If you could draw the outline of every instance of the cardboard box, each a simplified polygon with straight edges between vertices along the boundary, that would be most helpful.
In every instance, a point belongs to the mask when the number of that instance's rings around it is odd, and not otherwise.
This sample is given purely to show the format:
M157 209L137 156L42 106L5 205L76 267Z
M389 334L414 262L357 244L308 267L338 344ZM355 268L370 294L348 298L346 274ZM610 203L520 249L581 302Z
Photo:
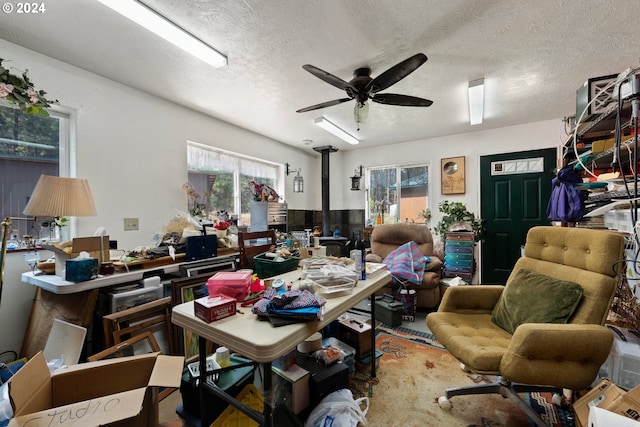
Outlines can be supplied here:
M105 426L132 427L158 425L158 387L179 387L184 361L182 356L165 356L155 353L78 364L50 374L43 353L39 352L20 369L8 382L9 395L14 408L14 416L9 423L9 427L80 426L98 425Z
M208 323L236 314L236 308L237 300L226 295L220 294L216 295L208 296L194 300L194 312L195 316Z
M55 255L55 274L64 278L63 273L66 267L66 260L75 258L83 251L88 252L91 257L98 259L98 265L110 258L109 253L109 236L96 236L94 237L88 237L74 238L72 241L72 252L68 253L54 245L41 244L43 248L52 251ZM104 257L102 254L104 251Z
M576 417L576 425L579 427L587 427L588 423L590 409L594 407L598 407L640 422L640 386L634 388L627 392L617 386L609 378L603 378L594 388L574 403L573 407Z
M276 376L276 380L282 388L284 403L297 415L309 406L309 386L310 372L294 364L284 371L272 365L272 369Z

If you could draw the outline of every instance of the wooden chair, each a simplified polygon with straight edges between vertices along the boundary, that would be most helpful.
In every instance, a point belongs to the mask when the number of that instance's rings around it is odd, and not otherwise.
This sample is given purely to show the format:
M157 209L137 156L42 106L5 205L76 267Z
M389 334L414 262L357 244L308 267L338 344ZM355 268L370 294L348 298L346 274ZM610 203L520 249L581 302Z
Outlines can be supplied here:
M276 245L277 241L274 229L265 231L249 232L238 232L238 239L240 268L250 268L255 270L255 265L253 259L253 257L269 250L271 246Z

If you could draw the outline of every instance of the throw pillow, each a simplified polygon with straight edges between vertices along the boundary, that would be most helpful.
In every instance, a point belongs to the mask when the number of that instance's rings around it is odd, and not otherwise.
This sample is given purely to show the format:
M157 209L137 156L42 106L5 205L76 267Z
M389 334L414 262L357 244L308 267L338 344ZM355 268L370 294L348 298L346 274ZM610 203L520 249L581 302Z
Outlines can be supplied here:
M513 279L504 289L499 307L492 319L494 323L513 335L518 326L524 323L566 323L575 310L583 294L583 288L578 284L549 277L527 269L521 269L516 274Z

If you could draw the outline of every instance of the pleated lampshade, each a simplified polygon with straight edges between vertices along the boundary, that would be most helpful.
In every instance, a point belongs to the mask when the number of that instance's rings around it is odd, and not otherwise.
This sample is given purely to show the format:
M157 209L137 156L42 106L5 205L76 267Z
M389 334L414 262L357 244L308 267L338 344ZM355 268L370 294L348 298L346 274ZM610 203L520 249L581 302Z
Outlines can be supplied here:
M60 177L55 176L41 175L27 204L23 212L26 215L30 215L43 217L82 216L96 216L96 210L88 181L85 179Z

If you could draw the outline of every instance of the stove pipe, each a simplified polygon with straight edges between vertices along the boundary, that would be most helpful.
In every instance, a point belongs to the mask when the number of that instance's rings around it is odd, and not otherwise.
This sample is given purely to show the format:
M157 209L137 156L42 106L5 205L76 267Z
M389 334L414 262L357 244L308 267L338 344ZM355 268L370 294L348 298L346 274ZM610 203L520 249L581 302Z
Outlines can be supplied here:
M329 167L329 154L338 151L338 149L332 146L322 146L312 148L317 152L321 153L321 157L322 161L321 166L321 185L322 207L322 236L331 236L330 226L329 203L330 198Z

